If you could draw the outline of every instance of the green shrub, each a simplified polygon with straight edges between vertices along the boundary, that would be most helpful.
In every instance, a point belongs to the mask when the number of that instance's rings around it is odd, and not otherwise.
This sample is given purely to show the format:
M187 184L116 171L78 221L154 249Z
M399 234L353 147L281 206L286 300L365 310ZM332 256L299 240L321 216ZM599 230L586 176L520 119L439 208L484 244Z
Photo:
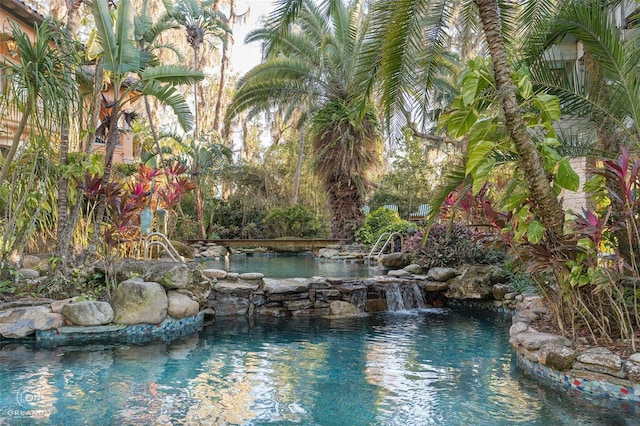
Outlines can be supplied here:
M506 253L493 247L487 247L481 243L483 235L470 226L458 223L451 224L437 224L431 227L425 244L423 245L424 231L419 232L405 242L403 251L411 254L413 261L426 269L434 267L458 267L465 264L479 264L504 265Z
M411 222L401 219L397 212L389 209L382 208L378 208L366 216L363 226L356 231L356 241L362 244L373 245L381 235L386 232L399 232L405 235L408 228L414 226Z
M300 205L290 206L290 207L273 209L263 220L264 230L265 236L270 238L289 237L297 237L304 238L317 236L321 229L320 222L315 214L311 211Z

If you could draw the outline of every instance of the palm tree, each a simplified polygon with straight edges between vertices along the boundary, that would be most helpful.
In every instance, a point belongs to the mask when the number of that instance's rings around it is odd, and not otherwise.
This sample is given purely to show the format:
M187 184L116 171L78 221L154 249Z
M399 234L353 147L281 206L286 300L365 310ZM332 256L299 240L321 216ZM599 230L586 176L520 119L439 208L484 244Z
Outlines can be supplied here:
M135 42L134 10L130 0L122 0L118 3L116 23L115 27L106 0L96 0L91 3L92 12L96 22L96 35L104 65L104 69L109 72L114 93L114 100L109 106L109 113L105 121L108 125L106 132L105 167L102 182L102 188L109 183L114 151L119 140L118 122L127 103L146 95L152 96L173 109L180 124L187 131L193 126L193 117L185 100L176 91L176 85L185 84L192 84L202 79L203 75L198 71L184 66L172 65L150 65ZM99 237L98 230L102 224L106 207L106 194L102 190L96 210L94 239ZM139 76L139 80L128 80L133 72Z
M271 111L275 105L286 111L300 110L310 127L309 137L312 141L315 159L315 168L329 196L329 206L332 214L331 231L333 237L352 241L356 229L362 224L363 216L361 212L369 186L368 175L380 160L381 139L378 122L371 97L364 96L363 84L365 80L356 60L362 47L367 27L363 2L355 2L349 9L340 1L329 1L329 7L320 7L310 0L295 2L300 8L292 31L284 30L282 25L288 26L290 22L282 22L277 16L265 27L249 35L248 40L262 40L265 44L266 60L251 70L239 81L236 93L227 111L226 123L243 111Z
M227 25L228 20L224 14L215 8L216 0L207 0L199 2L195 0L179 0L176 4L170 11L170 15L180 24L185 27L187 42L194 52L193 61L193 65L196 70L200 68L201 53L200 50L205 41L208 36L213 36L218 39L223 43L227 42L226 36L232 31ZM194 83L193 87L194 91L195 113L194 139L199 139L200 135L198 97L198 84Z
M416 55L415 49L425 49L423 39L430 40L429 48L432 53L442 52L447 45L448 34L444 29L452 15L453 1L404 0L391 2L378 1L372 10L374 32L372 48L364 59L375 63L379 70L378 77L383 89L383 102L390 109L405 96L411 96L403 85L404 79L415 72L412 58ZM493 0L474 0L489 54L491 58L497 90L505 120L505 126L516 148L519 158L518 163L527 179L528 187L539 217L548 232L551 245L560 245L563 241L564 211L550 184L534 140L528 131L522 116L516 96L517 91L512 79L503 32L505 26L515 27L512 11L504 4Z

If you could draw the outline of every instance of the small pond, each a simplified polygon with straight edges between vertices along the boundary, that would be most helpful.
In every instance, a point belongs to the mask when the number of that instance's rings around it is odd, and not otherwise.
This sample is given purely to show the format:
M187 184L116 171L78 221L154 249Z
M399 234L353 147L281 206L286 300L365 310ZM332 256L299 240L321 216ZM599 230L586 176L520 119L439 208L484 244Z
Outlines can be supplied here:
M346 261L323 260L315 257L312 253L298 254L256 253L230 255L226 258L207 259L202 262L204 268L221 269L230 272L244 273L249 272L257 272L262 273L269 278L289 278L293 277L308 278L315 276L330 277L350 277L361 278L384 274L385 270L377 266L369 266L363 263L357 263Z
M590 401L576 395L542 385L524 376L515 365L513 352L507 344L506 333L510 321L497 314L472 310L429 309L402 313L384 313L355 318L281 319L219 319L196 334L169 342L155 342L141 346L129 344L62 347L51 350L15 343L5 344L0 351L0 423L105 424L304 425L557 425L640 425L638 406L609 401Z

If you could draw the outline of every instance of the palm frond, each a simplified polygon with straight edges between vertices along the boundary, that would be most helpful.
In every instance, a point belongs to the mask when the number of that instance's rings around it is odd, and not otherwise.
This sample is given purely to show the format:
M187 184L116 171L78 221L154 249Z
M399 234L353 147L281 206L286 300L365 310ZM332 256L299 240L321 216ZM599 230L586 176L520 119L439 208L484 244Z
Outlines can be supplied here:
M194 118L189 106L182 95L178 93L174 86L166 84L164 85L156 79L147 80L140 90L142 94L154 96L162 103L170 107L175 113L179 123L185 131L189 131L193 126L194 122Z
M142 72L141 77L143 81L155 79L164 83L168 83L172 85L188 85L203 80L204 76L202 72L187 66L179 65L161 65L147 68Z

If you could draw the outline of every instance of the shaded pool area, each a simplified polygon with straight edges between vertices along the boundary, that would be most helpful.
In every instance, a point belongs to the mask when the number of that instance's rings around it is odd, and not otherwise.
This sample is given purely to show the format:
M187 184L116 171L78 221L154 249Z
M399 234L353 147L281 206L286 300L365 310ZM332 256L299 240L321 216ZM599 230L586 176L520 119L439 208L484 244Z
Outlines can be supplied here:
M364 317L327 319L221 318L194 335L169 342L156 342L140 346L132 344L65 347L49 350L16 343L6 344L0 351L0 386L0 422L31 424L37 419L57 424L126 424L359 425L574 425L639 424L639 407L614 401L593 400L544 386L523 375L515 366L515 357L504 335L511 321L496 313L469 309L428 309L399 313L381 313Z
M379 267L354 262L325 260L317 258L312 253L300 254L251 253L247 254L234 254L225 259L224 257L204 260L202 264L203 268L220 269L230 272L244 273L249 272L259 272L270 278L309 278L314 276L331 277L348 277L357 278L381 275L387 272Z

